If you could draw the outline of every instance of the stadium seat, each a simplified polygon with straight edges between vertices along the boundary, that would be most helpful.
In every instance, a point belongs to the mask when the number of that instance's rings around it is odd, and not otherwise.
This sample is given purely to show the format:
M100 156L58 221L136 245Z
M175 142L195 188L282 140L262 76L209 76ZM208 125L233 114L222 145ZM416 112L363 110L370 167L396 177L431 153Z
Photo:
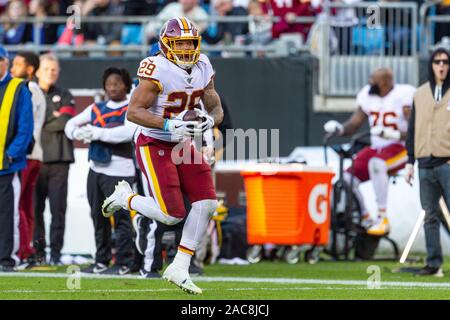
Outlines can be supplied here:
M63 25L58 25L57 30L57 38L59 39L63 33L66 26L66 25L61 24Z
M379 52L383 48L384 36L384 28L369 28L362 26L357 26L352 28L352 42L355 47L355 52L359 52L362 54L371 54Z
M124 45L138 45L142 43L143 30L141 25L137 25L133 24L134 25L124 25L122 28L121 39L121 43Z

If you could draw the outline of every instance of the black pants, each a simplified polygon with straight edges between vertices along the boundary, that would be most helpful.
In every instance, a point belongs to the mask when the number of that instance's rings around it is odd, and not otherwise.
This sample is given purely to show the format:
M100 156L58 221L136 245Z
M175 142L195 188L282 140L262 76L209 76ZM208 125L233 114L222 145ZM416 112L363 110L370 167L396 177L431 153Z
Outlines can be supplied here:
M87 184L87 191L88 199L91 209L91 215L94 224L96 247L96 255L95 259L97 263L109 264L112 258L112 228L110 219L106 218L102 215L102 204L105 199L114 192L115 186L119 181L124 180L132 185L134 177L115 177L97 173L90 169ZM125 265L130 266L133 258L133 247L132 234L133 230L129 212L121 210L114 213L114 228L116 255L115 256L115 263L119 265Z
M61 256L61 252L64 242L65 224L65 220L67 204L67 198L69 163L43 163L40 172L36 185L35 198L36 203L35 208L35 217L34 246L38 256L45 256L46 241L45 236L45 226L44 219L45 203L48 196L49 199L51 216L52 216L50 228L50 239L51 259L58 261Z
M163 237L166 232L174 232L175 236L174 242L170 244L174 252L165 252L169 255L172 253L173 255L177 253L177 248L180 242L182 236L182 232L184 224L184 220L177 224L172 226L166 225L160 222L149 219L144 217L145 221L150 224L149 225L147 237L147 246L145 250L144 263L143 267L149 271L157 271L162 270L163 266L163 257L162 253L163 249ZM173 259L174 256L166 256L167 260Z
M145 217L143 217L148 225L147 241L147 245L145 249L144 262L143 267L149 271L157 271L162 270L164 261L162 253L164 245L163 242L163 237L166 232L174 232L175 236L174 241L168 246L174 250L170 250L166 251L168 263L173 258L177 251L178 246L181 240L183 228L186 220L186 218L179 223L171 226ZM185 196L184 202L187 212L191 210L191 205ZM170 248L166 248L166 250Z
M0 175L0 266L14 266L18 260L16 255L15 255L19 248L19 231L18 226L19 216L18 205L20 194L20 183L17 172L14 174Z

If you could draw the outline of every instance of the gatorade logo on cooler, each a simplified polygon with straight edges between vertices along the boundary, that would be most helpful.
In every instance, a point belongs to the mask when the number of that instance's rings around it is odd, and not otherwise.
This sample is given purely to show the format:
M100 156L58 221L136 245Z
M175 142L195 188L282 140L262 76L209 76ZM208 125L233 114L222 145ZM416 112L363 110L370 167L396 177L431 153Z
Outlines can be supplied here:
M326 222L327 218L328 206L327 196L328 196L328 184L317 184L311 191L309 196L308 205L308 209L310 216L314 223L318 224L322 224Z

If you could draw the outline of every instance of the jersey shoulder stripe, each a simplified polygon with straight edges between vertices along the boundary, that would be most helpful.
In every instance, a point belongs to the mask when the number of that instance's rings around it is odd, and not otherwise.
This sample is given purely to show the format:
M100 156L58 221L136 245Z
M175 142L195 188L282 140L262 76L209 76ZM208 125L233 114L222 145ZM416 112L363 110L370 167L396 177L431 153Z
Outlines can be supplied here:
M147 80L151 81L156 84L162 93L164 87L162 77L166 72L168 68L167 64L168 60L160 56L152 56L146 58L141 61L138 69L137 76L141 79Z

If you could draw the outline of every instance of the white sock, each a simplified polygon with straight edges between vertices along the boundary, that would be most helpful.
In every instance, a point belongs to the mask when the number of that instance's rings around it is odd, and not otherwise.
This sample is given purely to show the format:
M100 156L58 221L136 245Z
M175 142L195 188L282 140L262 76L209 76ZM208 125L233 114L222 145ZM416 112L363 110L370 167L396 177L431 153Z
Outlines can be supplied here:
M185 270L188 270L189 268L191 259L193 255L182 251L179 248L175 257L173 261L173 265L174 264L181 268Z
M217 207L217 200L203 200L192 203L192 207L186 219L184 227L183 226L182 236L178 250L173 262L175 264L181 268L187 270L189 269L191 259L206 231L210 218L216 209Z
M199 244L207 229L208 223L211 217L215 211L217 207L217 200L203 200L192 203L192 207L189 213L182 231L182 237L179 245L194 251L196 250Z
M359 186L361 182L357 177L353 177L353 191L360 205L361 213L363 214L369 212L367 211L367 207L365 204L364 198L362 194L359 189ZM344 172L344 180L347 184L349 187L351 183L351 174L348 172Z
M131 199L130 204L130 209L135 210L141 214L151 219L153 219L168 225L173 225L181 221L183 219L173 217L166 214L161 210L155 200L151 197L145 197L137 195Z
M369 170L369 175L372 182L376 198L376 202L378 207L380 211L385 209L387 205L387 197L388 193L389 181L388 171L386 163L383 159L377 158L370 159L368 164Z

